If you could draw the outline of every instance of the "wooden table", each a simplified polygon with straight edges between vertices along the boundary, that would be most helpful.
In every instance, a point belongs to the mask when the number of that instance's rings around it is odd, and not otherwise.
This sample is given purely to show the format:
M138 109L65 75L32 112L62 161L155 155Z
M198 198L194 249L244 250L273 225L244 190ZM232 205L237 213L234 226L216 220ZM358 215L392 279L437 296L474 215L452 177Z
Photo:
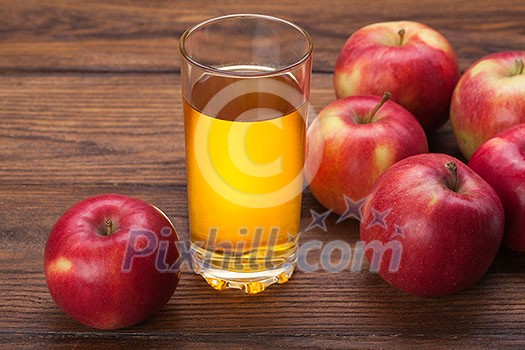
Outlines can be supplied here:
M248 296L236 291L217 292L191 272L184 273L179 287L168 305L155 316L140 325L113 332L96 331L75 323L56 307L47 290L43 272L43 250L49 230L64 210L86 196L113 191L151 201L167 213L185 240L188 232L182 112L180 90L178 39L184 29L202 19L226 13L253 12L279 16L297 23L312 33L316 48L311 102L317 111L334 99L331 73L338 53L348 35L367 23L406 18L423 22L441 31L455 47L463 70L476 59L492 52L525 49L525 2L513 0L488 1L420 0L292 1L148 1L0 0L0 343L7 349L44 347L94 349L107 347L118 348L174 347L207 348L280 348L421 347L485 348L525 346L525 256L503 249L486 277L466 291L440 299L424 299L408 296L390 287L375 274L367 271L334 273L296 273L287 285L273 286L260 295ZM346 221L335 226L335 217L328 218L328 233L318 228L304 234L301 241L342 239L352 244L358 239L356 222ZM429 138L432 150L458 155L448 125ZM310 208L322 213L323 209L308 192L304 194L302 228L311 223Z

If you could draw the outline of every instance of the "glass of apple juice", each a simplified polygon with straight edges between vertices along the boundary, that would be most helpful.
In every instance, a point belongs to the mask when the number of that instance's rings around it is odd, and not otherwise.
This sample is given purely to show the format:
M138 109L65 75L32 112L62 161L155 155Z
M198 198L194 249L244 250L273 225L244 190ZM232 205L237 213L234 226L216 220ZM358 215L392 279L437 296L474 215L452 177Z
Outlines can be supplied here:
M313 46L309 35L299 27L285 20L264 15L246 14L234 14L210 19L192 26L182 36L180 42L182 91L183 99L190 235L192 266L215 289L236 288L251 294L260 292L273 283L285 283L291 276L296 264L303 183L303 168Z

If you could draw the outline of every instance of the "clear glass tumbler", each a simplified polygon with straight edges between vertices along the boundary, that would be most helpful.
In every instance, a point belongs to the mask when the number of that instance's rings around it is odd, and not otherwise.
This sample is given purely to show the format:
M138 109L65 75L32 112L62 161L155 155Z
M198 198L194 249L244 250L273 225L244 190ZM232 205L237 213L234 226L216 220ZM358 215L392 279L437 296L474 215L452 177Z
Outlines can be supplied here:
M270 16L250 14L234 14L211 19L197 24L186 31L180 39L182 92L183 97L190 233L192 262L195 272L202 275L209 284L216 289L237 288L249 293L257 293L274 283L284 283L290 278L295 268L300 219L304 157L313 45L309 35L299 27L287 21Z

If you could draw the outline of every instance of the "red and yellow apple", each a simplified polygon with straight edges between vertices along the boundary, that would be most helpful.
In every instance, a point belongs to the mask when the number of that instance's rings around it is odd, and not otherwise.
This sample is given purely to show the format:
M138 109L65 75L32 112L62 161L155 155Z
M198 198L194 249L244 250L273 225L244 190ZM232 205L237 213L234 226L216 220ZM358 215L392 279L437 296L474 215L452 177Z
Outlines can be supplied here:
M52 297L59 307L77 321L88 326L103 329L116 329L136 324L146 319L165 305L176 289L180 276L178 261L180 256L177 233L169 220L159 209L144 201L116 194L105 194L84 199L69 209L54 225L48 238L45 250L45 274L48 287Z
M469 166L488 182L496 191L502 201L505 212L505 232L503 243L508 248L525 253L525 124L520 124L498 134L481 145L469 161Z
M334 86L338 98L359 95L380 95L385 91L392 92L392 99L410 111L418 120L426 131L436 130L448 120L451 95L460 75L456 54L447 39L438 32L424 24L409 21L373 23L360 29L347 40L338 57L334 73Z
M369 260L379 259L378 273L391 285L410 294L428 297L442 296L462 290L472 285L484 275L494 260L502 239L504 226L504 214L502 204L493 188L470 168L455 158L444 154L422 154L410 157L395 164L378 179L363 209L363 219L360 225L361 239L369 246L385 246L398 247L400 251L378 256L371 248L365 252Z
M378 177L393 164L402 159L415 154L429 152L425 133L413 115L403 107L392 101L387 101L389 94L385 94L383 98L375 96L355 96L338 100L325 107L314 120L308 131L308 143L305 170L305 176L312 193L321 204L339 214L343 213L346 208L345 196L356 202L366 197Z
M462 76L454 91L451 104L450 116L453 133L460 150L468 160L480 145L498 133L508 128L521 123L525 123L525 51L516 51L514 52L502 52L489 55L474 63Z

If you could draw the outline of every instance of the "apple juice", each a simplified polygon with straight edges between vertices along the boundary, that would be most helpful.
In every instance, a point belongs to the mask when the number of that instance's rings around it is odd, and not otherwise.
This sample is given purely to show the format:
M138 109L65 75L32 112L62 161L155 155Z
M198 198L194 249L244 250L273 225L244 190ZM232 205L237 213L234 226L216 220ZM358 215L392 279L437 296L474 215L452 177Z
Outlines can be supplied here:
M219 289L233 286L231 280L249 278L250 274L256 274L259 281L266 271L286 266L278 278L281 283L285 282L293 272L300 218L302 183L302 171L304 163L307 109L307 103L301 101L300 87L292 76L284 75L260 79L241 79L226 76L203 76L193 87L190 94L192 101L183 100L187 167L190 235L194 269L205 277L211 285ZM213 271L226 271L229 285L220 285L228 282L216 277L213 272L206 276L206 269ZM255 73L260 69L241 67ZM250 286L256 289L266 286Z

